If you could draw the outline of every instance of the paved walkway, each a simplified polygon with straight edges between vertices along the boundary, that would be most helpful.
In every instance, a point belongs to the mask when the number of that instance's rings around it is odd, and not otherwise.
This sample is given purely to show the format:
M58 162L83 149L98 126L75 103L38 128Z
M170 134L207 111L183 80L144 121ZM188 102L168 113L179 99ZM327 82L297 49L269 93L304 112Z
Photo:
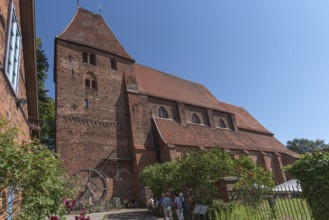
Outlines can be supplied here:
M104 212L88 214L87 216L91 216L90 217L91 220L163 220L163 218L154 218L156 217L149 215L151 214L147 214L146 209L123 209L118 211ZM78 216L78 214L74 214L76 215L70 215L66 216L66 220L75 220L74 216Z

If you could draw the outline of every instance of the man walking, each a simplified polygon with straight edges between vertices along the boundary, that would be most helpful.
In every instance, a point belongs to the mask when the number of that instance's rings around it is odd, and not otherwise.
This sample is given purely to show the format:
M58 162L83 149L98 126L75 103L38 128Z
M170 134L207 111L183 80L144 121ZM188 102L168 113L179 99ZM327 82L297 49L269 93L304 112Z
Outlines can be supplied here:
M167 196L163 199L162 204L163 209L164 213L165 220L173 220L172 213L172 201L169 197L170 193L167 192L166 195Z
M177 214L178 220L184 220L183 209L183 203L182 196L181 196L177 193L176 192L176 196L174 200L174 204L176 208L176 212Z

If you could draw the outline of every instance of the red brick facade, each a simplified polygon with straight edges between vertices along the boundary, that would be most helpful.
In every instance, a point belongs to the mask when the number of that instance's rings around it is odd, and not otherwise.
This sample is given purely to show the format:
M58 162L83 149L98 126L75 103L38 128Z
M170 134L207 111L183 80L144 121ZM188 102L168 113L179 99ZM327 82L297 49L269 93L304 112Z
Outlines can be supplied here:
M127 53L106 25L102 17L80 7L72 21L62 34L56 37L55 50L55 73L57 118L56 147L64 161L64 166L72 173L82 169L99 169L107 179L108 197L117 196L122 199L129 198L139 199L140 191L139 174L145 166L159 162L173 161L182 154L192 151L218 147L228 150L236 157L240 155L248 155L257 164L273 172L277 182L282 182L287 178L280 168L296 159L298 155L288 150L265 128L243 108L218 101L204 86L137 64ZM115 163L104 166L104 162L109 156ZM90 63L90 59L95 59L97 63ZM166 114L167 118L158 117L162 114ZM121 181L116 180L119 174ZM163 108L165 113L161 112Z
M29 138L30 135L37 136L38 132L34 132L38 123L37 95L36 86L35 56L34 13L34 1L30 0L26 1L12 0L8 1L2 0L0 2L0 68L1 72L0 77L0 117L4 118L11 122L15 126L19 127L23 133L20 139L23 140ZM19 67L18 88L17 92L14 91L10 84L8 77L5 72L5 60L8 52L7 46L8 48L9 23L8 18L12 7L14 7L18 22L18 26L21 33ZM17 99L25 99L28 104L21 107L17 106ZM30 17L30 21L26 21L26 17Z
M38 120L37 92L36 79L35 41L34 5L34 0L28 0L21 1L17 0L0 0L0 95L0 117L5 119L10 122L13 126L18 127L20 131L18 135L17 141L22 142L26 140L32 136L37 138L39 133ZM13 87L8 72L9 67L6 64L6 60L9 55L9 37L11 24L10 20L13 9L17 19L18 29L20 33L18 58L19 72L17 80L17 92L14 85ZM3 199L0 195L0 208L6 204L6 195ZM5 217L0 215L0 220ZM19 105L18 100L23 101Z

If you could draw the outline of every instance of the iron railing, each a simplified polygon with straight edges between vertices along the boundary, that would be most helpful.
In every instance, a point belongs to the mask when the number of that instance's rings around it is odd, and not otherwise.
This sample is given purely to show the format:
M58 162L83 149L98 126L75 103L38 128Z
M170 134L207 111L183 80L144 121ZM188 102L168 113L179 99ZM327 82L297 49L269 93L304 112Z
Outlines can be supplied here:
M272 189L258 188L256 187L247 189L243 189L237 190L232 192L232 197L241 204L247 214L249 220L312 220L311 212L306 202L301 195L301 187L285 186L280 186Z

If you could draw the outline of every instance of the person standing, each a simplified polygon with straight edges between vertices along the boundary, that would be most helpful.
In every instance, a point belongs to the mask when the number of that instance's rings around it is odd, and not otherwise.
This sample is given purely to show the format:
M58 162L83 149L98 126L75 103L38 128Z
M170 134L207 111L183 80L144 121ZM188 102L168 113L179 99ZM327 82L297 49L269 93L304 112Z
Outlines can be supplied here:
M162 216L164 217L163 207L162 206L162 202L165 197L165 195L166 194L162 193L160 199L159 200L158 207Z
M150 214L155 214L155 203L153 198L152 197L148 200L147 205L148 211L146 211Z
M183 209L183 201L181 196L177 193L176 192L176 196L174 200L174 204L176 208L176 212L177 214L178 220L184 220Z
M173 220L172 213L172 201L169 197L170 193L167 192L166 195L167 196L163 199L162 204L163 209L164 213L165 220Z

